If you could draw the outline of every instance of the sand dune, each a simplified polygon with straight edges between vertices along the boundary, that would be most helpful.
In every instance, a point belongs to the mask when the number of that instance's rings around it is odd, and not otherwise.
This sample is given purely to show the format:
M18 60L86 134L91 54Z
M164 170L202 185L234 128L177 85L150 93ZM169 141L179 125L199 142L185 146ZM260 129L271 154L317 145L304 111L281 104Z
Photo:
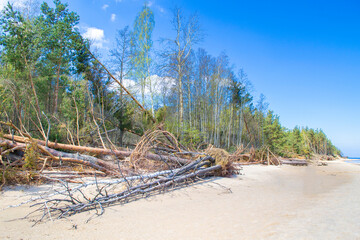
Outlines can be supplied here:
M360 166L340 161L334 161L325 166L294 167L290 166L245 166L243 171L244 175L233 178L219 178L186 188L123 205L114 206L106 209L104 215L85 223L92 213L84 213L65 220L42 223L31 228L32 222L22 218L29 212L29 208L25 206L0 211L0 239L360 239ZM37 191L46 189L46 186L23 189L19 187L8 189L0 195L0 209L28 198L32 194ZM230 193L227 188L232 189Z

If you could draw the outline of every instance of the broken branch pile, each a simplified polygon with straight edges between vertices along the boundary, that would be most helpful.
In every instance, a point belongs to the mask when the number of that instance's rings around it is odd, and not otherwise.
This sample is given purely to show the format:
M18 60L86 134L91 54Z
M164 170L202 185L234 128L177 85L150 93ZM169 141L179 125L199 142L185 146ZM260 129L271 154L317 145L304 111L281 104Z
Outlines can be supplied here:
M9 173L26 175L27 179L33 180L50 181L60 183L61 188L46 196L39 197L26 202L27 203L33 202L33 207L38 207L34 213L43 212L40 221L47 217L51 219L64 217L90 210L96 210L96 214L102 214L106 206L117 203L122 203L144 197L202 179L209 176L226 176L239 173L240 168L235 168L229 160L229 156L219 149L214 149L202 153L176 150L179 146L175 138L169 133L162 130L155 130L147 132L140 140L133 150L120 150L106 149L84 146L78 146L34 139L28 134L23 132L11 123L1 123L12 128L22 136L10 134L1 134L0 139L1 188L9 178ZM89 181L83 177L94 176L96 181Z
M131 176L110 180L102 180L98 181L95 177L95 181L72 186L61 180L57 180L63 185L63 190L42 198L40 202L37 202L30 206L38 208L32 213L43 213L39 221L46 219L58 219L70 216L82 212L92 210L96 211L95 215L100 215L104 212L104 208L115 203L125 203L140 198L146 197L160 192L165 191L171 187L175 188L204 177L214 175L214 172L221 170L221 165L214 165L215 161L212 157L206 156L190 163L179 168L142 175ZM41 199L33 199L36 201Z

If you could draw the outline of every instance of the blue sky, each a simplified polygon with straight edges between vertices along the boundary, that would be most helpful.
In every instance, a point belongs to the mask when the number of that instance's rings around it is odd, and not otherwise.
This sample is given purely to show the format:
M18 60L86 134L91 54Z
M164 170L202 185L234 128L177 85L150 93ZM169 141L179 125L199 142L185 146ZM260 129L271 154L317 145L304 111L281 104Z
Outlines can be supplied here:
M228 1L180 0L176 1L162 0L153 0L149 2L155 14L155 28L153 36L154 41L172 34L170 29L171 9L176 5L182 7L186 13L197 12L206 35L204 41L199 45L215 56L225 50L233 64L244 69L254 88L253 94L256 98L262 92L266 97L271 109L280 116L280 121L285 127L306 126L313 128L322 128L335 145L339 147L346 156L360 156L360 5L359 1L287 1ZM132 24L138 11L140 11L143 1L136 0L66 0L71 10L80 14L80 30L98 40L93 43L105 52L113 46L116 30Z

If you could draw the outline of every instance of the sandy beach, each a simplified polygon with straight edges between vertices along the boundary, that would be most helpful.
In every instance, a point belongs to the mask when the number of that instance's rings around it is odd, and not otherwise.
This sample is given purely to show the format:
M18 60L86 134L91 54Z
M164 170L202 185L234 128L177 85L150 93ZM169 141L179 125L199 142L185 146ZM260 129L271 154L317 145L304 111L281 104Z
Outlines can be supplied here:
M0 211L0 239L187 239L360 239L360 165L353 164L338 160L331 162L326 166L310 166L306 167L284 166L244 166L243 175L232 178L216 178L184 188L126 204L109 207L102 216L92 219L89 223L84 223L94 213L83 213L64 220L50 221L32 227L33 221L21 218L31 211L27 205ZM29 198L38 191L46 189L46 186L25 188L21 187L14 187L8 188L0 194L0 210L12 204L16 204Z

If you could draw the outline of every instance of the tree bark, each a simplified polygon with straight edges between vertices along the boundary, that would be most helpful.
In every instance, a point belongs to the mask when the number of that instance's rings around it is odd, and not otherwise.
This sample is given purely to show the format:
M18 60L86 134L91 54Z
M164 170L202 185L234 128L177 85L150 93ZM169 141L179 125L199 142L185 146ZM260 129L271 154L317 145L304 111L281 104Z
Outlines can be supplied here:
M61 58L58 65L57 74L56 82L55 91L54 109L54 111L55 115L56 114L58 110L58 94L59 90L60 74L61 64L62 58Z
M132 151L126 151L106 149L89 147L69 145L70 144L65 144L50 142L50 140L48 143L48 147L52 149L59 149L72 151L79 152L86 152L95 154L100 155L114 155L120 158L124 158L129 157L132 153ZM191 160L175 157L173 156L159 155L151 153L146 153L145 157L151 160L160 161L168 161L176 163L185 164L186 164L192 161ZM26 138L18 136L14 136L14 141L18 142L22 142L24 143L28 141L28 138ZM45 146L46 142L42 140L36 139L32 139L35 141L39 144ZM8 134L4 134L3 137L8 139L12 139L12 135Z
M122 89L129 95L140 108L140 109L148 115L155 124L156 122L156 120L149 111L145 109L129 91L124 86L119 80L115 78L105 66L94 56L91 51L87 49L90 54L105 70L112 79L119 84ZM180 151L180 150L178 147L169 135L165 132L164 133L164 135L173 146ZM164 131L163 129L160 125L159 128L159 129L163 131Z

